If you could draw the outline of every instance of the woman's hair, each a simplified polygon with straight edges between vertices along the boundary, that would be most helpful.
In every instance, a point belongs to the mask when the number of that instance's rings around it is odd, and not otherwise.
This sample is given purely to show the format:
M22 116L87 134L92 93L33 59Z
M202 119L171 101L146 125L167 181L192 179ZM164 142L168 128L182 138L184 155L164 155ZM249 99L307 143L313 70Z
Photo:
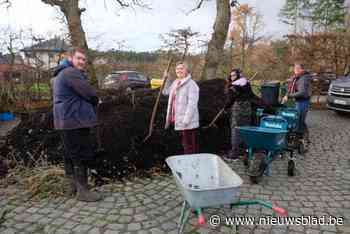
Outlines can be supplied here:
M178 65L183 65L188 73L192 72L191 71L191 68L189 64L187 62L183 61L178 61L177 63L176 61L176 66L174 67L180 66Z
M228 90L232 85L231 77L231 73L234 72L236 73L236 79L239 79L241 76L241 70L238 68L234 68L236 69L232 69L226 79L225 92L229 91Z

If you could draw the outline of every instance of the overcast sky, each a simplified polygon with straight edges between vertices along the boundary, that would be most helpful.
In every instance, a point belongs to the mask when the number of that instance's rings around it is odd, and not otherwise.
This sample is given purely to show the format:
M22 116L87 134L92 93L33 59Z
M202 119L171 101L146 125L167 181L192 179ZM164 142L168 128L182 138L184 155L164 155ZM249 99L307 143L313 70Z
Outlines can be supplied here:
M205 2L202 8L188 15L186 13L195 6L198 0L147 0L152 8L151 10L137 8L134 10L128 9L120 10L112 0L105 0L107 9L102 0L81 0L82 6L88 9L83 14L83 26L88 38L88 42L90 47L104 50L112 48L118 49L117 42L124 41L124 49L140 51L147 51L159 49L161 45L159 35L166 33L173 29L183 28L189 26L195 31L200 32L203 38L210 38L216 13L215 1ZM17 30L32 28L34 33L44 35L52 36L56 34L62 34L65 30L58 19L59 14L59 10L44 4L39 0L11 0L13 4L11 8L7 9L2 6L0 10L1 21L0 22L0 27L5 27L9 25ZM286 0L240 0L239 3L248 3L263 15L264 19L266 36L280 37L288 32L288 27L280 22L278 16L279 11Z

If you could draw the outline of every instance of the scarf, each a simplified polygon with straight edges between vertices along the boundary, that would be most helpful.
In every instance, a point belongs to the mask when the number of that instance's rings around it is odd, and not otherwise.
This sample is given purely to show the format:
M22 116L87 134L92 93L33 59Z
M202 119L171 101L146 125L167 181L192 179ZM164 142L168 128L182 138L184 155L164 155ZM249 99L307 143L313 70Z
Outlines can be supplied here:
M299 77L297 76L293 76L290 78L291 82L289 82L288 87L288 93L295 93L296 89L296 83Z
M170 110L171 108L170 121L171 123L175 123L175 118L176 102L176 94L178 89L181 85L181 80L178 80L176 84L174 92L172 93L171 102L171 106Z

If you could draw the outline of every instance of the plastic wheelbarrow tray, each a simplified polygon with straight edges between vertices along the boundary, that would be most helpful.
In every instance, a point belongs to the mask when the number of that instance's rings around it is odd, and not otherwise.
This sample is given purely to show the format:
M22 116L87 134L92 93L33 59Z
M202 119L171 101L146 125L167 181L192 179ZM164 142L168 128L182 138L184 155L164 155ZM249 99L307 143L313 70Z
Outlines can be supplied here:
M286 140L286 135L288 132L287 130L271 128L263 127L241 126L243 127L236 127L239 131L240 136L241 138L248 147L251 147L255 149L263 149L271 151L273 151L281 149L285 146Z
M280 108L277 113L277 115L282 117L286 119L288 123L288 128L293 131L296 131L299 125L299 114L297 110L298 109L292 108Z
M200 208L217 206L221 205L230 204L238 200L240 188L243 182L241 178L219 157L213 154L193 154L191 155L186 155L172 156L166 159L166 162L170 168L177 184L184 198L192 208Z

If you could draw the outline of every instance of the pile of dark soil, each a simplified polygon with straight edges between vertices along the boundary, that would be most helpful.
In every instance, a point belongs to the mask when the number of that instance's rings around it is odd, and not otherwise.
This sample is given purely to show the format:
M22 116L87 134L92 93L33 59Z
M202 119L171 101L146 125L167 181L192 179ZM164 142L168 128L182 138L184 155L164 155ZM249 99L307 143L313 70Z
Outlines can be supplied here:
M6 175L8 172L8 165L4 162L6 161L0 158L0 179L5 176L6 176Z
M153 107L159 90L138 90L131 93L127 93L114 90L104 90L98 92L103 102L98 109L99 131L92 131L93 145L97 149L97 132L99 132L101 143L104 151L97 154L94 166L99 175L112 178L120 178L156 167L165 169L165 158L171 155L182 154L179 134L172 129L164 130L166 110L168 98L164 96L161 97L155 121L155 126L152 136L143 144L143 140L148 133L149 123ZM21 160L27 164L31 165L41 158L54 163L62 162L63 148L57 131L53 130L53 118L51 109L25 116L21 123L10 134L4 147L0 148L0 155L12 159ZM207 126L224 105L224 80L218 79L200 82L200 97L199 101L200 119L200 126ZM217 153L230 147L229 114L224 114L216 122L217 127L207 128L199 128L200 152Z

